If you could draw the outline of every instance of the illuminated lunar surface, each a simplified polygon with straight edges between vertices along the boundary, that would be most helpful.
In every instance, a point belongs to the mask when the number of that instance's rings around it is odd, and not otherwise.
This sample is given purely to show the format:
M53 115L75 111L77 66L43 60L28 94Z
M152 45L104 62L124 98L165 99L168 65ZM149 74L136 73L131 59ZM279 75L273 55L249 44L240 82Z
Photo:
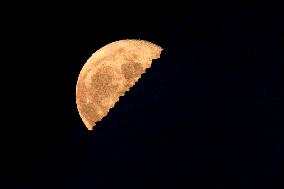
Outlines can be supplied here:
M108 114L109 110L114 107L115 103L119 101L119 97L124 95L138 80L146 70L146 69L151 67L152 60L160 58L162 48L150 42L142 40L119 40L121 41L116 41L109 44L96 51L87 61L83 67L79 75L76 87L76 101L79 114L88 130L92 130L96 123Z

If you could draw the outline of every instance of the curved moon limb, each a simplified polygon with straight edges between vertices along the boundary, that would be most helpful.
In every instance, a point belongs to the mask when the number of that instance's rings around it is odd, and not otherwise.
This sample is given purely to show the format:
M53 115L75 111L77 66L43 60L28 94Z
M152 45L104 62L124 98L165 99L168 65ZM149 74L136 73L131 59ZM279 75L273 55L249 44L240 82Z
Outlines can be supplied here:
M119 97L124 95L139 79L143 73L145 73L146 69L151 67L152 60L160 58L162 48L150 42L142 40L121 40L110 43L95 52L87 61L80 72L77 82L76 89L76 102L78 111L81 118L88 130L92 130L96 123L108 114L109 110L114 107L115 103L119 101Z

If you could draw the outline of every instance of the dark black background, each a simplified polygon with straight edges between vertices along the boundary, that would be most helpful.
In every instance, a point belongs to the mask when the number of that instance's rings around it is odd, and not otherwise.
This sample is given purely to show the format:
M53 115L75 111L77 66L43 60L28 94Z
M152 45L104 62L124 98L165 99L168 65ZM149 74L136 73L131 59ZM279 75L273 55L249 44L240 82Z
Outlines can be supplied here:
M187 16L166 16L162 14L97 15L91 13L83 14L75 10L63 12L51 9L44 11L38 9L17 14L7 14L2 31L3 52L1 74L2 109L1 140L1 172L4 176L1 188L162 188L280 188L283 174L284 143L283 104L284 90L283 85L284 15L282 10L269 8L227 8L215 10L193 7L188 10ZM75 88L78 75L83 65L93 52L106 44L121 39L144 39L160 45L164 50L159 60L155 60L151 68L137 84L95 128L93 132L87 132L77 112L75 100Z

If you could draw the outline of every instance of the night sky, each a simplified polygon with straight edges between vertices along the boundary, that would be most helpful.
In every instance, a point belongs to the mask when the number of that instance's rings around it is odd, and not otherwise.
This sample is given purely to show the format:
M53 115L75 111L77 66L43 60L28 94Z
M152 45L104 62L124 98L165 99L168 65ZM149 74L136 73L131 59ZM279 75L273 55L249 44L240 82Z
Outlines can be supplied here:
M0 188L38 189L91 188L101 189L116 188L145 188L149 189L166 188L283 188L284 162L284 16L283 10L268 8L226 8L215 11L194 7L189 9L186 16L143 15L111 16L98 16L71 11L64 12L53 10L24 13L14 18L10 17L4 23L2 39L5 48L2 59L3 65L1 69L2 96L1 151L1 179ZM164 48L160 59L154 60L152 66L139 82L124 96L101 122L89 133L80 118L76 106L75 88L78 75L85 62L96 50L109 43L121 39L143 39L154 43Z

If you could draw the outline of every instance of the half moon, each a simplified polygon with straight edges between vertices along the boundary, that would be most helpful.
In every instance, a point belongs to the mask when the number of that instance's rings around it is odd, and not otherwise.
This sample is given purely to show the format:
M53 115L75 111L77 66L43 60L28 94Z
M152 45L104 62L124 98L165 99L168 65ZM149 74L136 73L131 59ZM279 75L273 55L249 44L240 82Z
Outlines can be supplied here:
M88 130L92 130L96 123L108 114L109 110L114 107L115 103L119 101L119 97L122 96L136 83L143 73L145 73L146 69L151 67L152 60L160 58L162 48L150 42L142 40L120 40L108 44L95 52L87 61L80 72L77 82L76 89L76 102L78 111L81 118Z

